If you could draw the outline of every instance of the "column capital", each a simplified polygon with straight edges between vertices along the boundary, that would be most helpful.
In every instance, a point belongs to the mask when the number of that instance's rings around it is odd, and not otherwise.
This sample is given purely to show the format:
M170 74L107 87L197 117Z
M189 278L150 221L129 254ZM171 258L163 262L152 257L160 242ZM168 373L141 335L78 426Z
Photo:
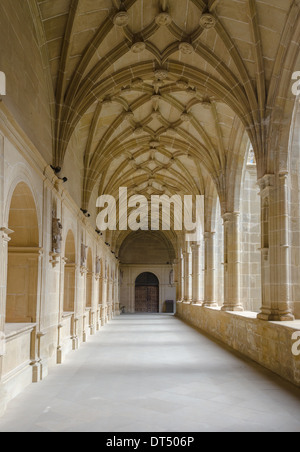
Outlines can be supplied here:
M8 242L12 239L9 236L14 233L14 231L10 229L5 227L1 227L0 229L1 237L4 242Z
M211 231L209 232L205 232L204 235L204 239L206 240L210 240L210 239L215 237L216 233L217 232Z
M85 266L80 266L80 270L81 276L83 276L87 274L88 270Z
M274 189L275 185L275 175L273 174L267 174L265 175L257 181L257 185L259 186L261 196L266 195L270 190Z
M226 222L235 222L239 219L240 215L240 212L225 212L222 217L225 223Z
M284 171L284 172L279 173L279 180L283 186L285 184L288 182L289 175L289 172L288 171Z

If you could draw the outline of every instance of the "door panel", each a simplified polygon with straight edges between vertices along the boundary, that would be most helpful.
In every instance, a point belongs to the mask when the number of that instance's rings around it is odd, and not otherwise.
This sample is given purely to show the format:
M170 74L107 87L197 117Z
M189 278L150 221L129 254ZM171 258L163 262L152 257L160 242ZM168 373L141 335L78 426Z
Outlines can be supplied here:
M137 286L135 293L135 312L148 313L159 313L159 287L155 286Z
M148 312L147 309L147 287L139 286L140 287L136 287L135 306L135 311L143 313L144 312Z
M154 286L150 286L148 287L147 296L147 302L148 312L152 312L155 313L159 312L159 291L158 287Z

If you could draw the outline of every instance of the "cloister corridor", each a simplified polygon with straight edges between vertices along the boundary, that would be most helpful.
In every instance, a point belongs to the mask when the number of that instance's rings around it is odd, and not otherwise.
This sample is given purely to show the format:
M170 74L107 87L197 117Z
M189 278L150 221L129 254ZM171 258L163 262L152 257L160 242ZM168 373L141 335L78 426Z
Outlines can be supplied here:
M10 403L5 416L0 421L0 431L15 431L17 425L20 432L74 432L78 431L113 432L167 432L264 431L300 431L300 390L249 360L242 358L171 315L136 314L116 317L77 351L69 354L63 366L52 368L48 378L37 385L31 385L23 393Z

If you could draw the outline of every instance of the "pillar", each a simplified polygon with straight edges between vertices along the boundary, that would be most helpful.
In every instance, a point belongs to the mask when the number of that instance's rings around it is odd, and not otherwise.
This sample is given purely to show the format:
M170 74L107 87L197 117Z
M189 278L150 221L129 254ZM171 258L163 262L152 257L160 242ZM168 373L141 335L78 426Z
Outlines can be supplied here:
M192 301L192 279L191 281L192 275L192 270L191 266L192 260L192 256L190 251L186 251L188 252L183 253L184 259L184 301L187 302L191 303Z
M119 278L119 267L116 272L115 289L114 297L115 313L116 316L120 316L120 298L119 283L120 285Z
M202 277L201 254L201 245L195 242L192 246L192 300L194 304L203 304L203 300L201 298L201 281Z
M108 321L108 317L107 298L107 279L105 276L102 280L102 313L103 311L102 318L102 326L106 324Z
M182 254L181 255L179 261L179 277L180 275L179 284L180 287L179 292L179 301L184 301L185 295L184 275L184 258Z
M173 281L176 288L176 303L180 298L180 286L179 263L179 259L175 259L172 266L173 268Z
M8 243L12 239L8 236L14 232L6 228L2 227L0 230L0 362L2 357L5 353L5 333L4 333L6 313L6 304L7 282L7 278L8 256ZM0 381L1 379L1 364L0 366Z
M95 280L96 280L95 291L95 298L96 314L96 331L99 331L100 329L100 319L101 309L99 301L100 295L99 297L100 289L100 274L98 273L96 273Z
M224 297L224 305L222 308L223 311L243 311L243 307L240 301L240 242L239 213L234 212L224 214L223 218L224 222Z
M112 288L113 282L110 276L108 278L108 298L107 302L108 308L108 319L109 321L112 320L113 312L112 313L113 308L112 293Z
M215 268L215 232L205 232L205 262L204 285L204 307L217 307L218 305L216 301L216 291Z
M78 350L79 346L78 330L78 326L79 318L74 314L72 317L72 330L71 335L72 345L72 349L73 351Z
M291 302L291 280L290 257L289 222L288 193L288 173L276 175L266 175L258 182L260 187L261 205L262 245L261 249L262 257L262 307L257 319L271 321L290 321L294 320Z

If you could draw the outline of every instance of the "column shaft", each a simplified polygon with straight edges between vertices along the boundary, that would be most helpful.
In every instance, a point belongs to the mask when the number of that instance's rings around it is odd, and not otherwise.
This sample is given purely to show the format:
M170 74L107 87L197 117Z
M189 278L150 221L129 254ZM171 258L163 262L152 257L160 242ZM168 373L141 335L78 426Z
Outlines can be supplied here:
M240 301L240 242L239 219L239 213L233 212L235 213L227 213L223 216L224 224L224 299L224 305L221 310L228 311L244 311Z
M288 196L288 174L282 174L277 176L273 175L265 175L259 182L260 187L261 203L262 246L261 250L262 254L262 307L258 318L262 320L277 321L287 321L294 320L291 303L291 283L290 260L289 221Z
M184 297L184 301L187 302L192 302L192 267L191 269L192 260L191 258L192 256L190 252L185 252L184 255L184 292L185 290Z
M192 285L193 291L192 295L193 303L197 304L201 304L204 302L201 298L201 280L202 276L201 255L201 245L199 244L193 244L192 247L192 258L193 264L192 279L193 283Z
M173 270L174 284L176 288L176 302L179 301L180 297L180 283L179 264L179 260L177 259L175 259L173 263Z
M185 257L181 256L179 265L180 267L180 296L179 301L184 301L185 297L185 289L184 272L184 258Z
M205 235L205 287L204 306L209 307L217 307L218 305L216 301L216 291L215 268L215 232L207 232Z

